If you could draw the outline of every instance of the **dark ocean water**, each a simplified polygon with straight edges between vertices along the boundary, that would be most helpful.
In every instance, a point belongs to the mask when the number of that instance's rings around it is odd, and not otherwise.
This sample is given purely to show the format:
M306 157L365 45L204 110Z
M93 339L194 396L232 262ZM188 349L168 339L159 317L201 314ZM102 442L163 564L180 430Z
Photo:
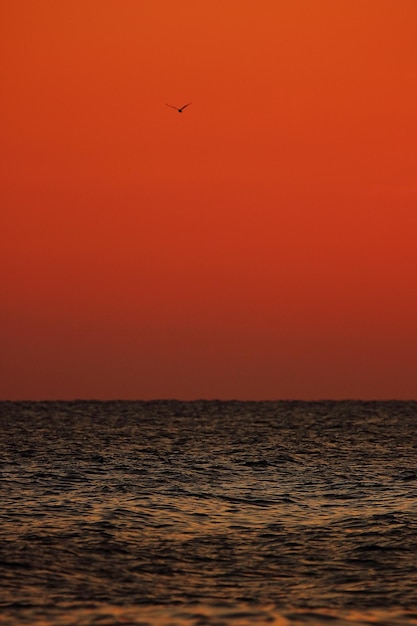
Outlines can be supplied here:
M167 625L291 624L417 624L417 402L224 402L216 401L82 402L0 403L0 624L60 625L115 624Z

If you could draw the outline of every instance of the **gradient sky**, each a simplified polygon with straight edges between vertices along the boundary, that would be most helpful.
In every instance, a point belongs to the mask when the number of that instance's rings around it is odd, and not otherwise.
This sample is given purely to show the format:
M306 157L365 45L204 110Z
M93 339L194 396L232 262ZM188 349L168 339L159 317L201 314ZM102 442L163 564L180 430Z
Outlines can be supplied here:
M0 1L1 91L0 397L4 399L141 398L217 398L264 399L417 398L417 0L65 0ZM164 103L181 105L193 101L181 115Z

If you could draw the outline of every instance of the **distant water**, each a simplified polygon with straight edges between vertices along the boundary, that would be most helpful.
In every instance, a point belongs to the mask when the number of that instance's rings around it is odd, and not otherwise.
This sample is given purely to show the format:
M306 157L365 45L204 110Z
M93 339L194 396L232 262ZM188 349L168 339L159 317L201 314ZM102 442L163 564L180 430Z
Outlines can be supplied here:
M223 402L218 401L80 402L0 403L0 624L40 626L138 624L157 626L273 624L280 625L417 624L417 402Z

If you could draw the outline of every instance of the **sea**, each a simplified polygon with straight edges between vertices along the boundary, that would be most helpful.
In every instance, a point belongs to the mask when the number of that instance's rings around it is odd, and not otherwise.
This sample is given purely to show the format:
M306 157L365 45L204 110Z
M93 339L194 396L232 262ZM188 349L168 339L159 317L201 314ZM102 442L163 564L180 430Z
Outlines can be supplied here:
M281 626L377 624L392 626L417 623L417 402L411 401L173 401L85 401L0 402L0 625L5 626L108 626L119 625L184 626L274 624Z

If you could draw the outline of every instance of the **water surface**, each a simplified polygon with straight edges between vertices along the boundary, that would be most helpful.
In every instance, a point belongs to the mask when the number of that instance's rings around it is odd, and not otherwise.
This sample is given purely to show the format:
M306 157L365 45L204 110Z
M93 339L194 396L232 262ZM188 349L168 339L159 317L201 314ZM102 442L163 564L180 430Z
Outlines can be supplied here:
M0 513L0 623L41 625L126 624L181 625L272 623L279 624L417 624L417 437L417 402L222 402L216 401L82 402L0 403L1 508Z

